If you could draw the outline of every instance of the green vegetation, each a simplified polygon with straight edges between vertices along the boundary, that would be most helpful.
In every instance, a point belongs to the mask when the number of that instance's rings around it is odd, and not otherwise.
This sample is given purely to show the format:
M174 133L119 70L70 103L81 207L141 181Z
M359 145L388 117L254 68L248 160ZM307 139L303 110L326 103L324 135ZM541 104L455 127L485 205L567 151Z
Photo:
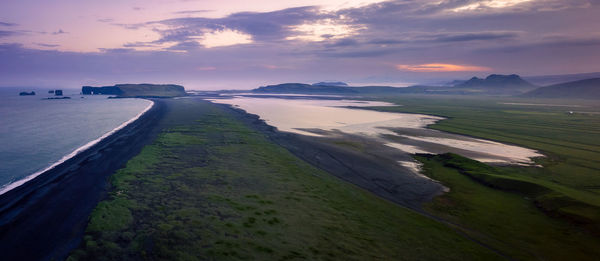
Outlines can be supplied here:
M400 107L380 107L375 110L433 114L449 118L430 126L430 128L535 148L549 157L535 159L537 163L544 167L490 166L452 154L431 157L417 156L424 164L425 174L449 187L451 192L438 197L426 207L429 212L461 226L472 236L515 257L526 259L593 259L599 255L594 246L600 244L600 141L600 120L599 109L595 103L569 100L549 100L535 101L542 104L553 103L572 106L533 106L518 103L532 103L532 100L516 100L462 97L404 97L385 100L404 105Z
M170 84L119 84L114 86L118 87L123 93L119 96L124 97L172 97L185 96L186 94L183 86Z
M427 211L452 223L460 224L464 232L514 258L521 260L541 259L546 260L595 260L600 254L600 250L596 247L599 242L598 238L575 225L550 217L538 210L535 204L535 196L544 193L543 189L527 182L518 182L508 183L513 179L504 177L503 169L489 166L454 154L446 154L435 156L417 156L417 159L424 163L424 172L427 176L440 181L450 188L450 192L436 198L425 206ZM471 177L480 176L475 179L485 179L485 184L503 188L518 189L519 193L505 191L482 185Z
M384 200L313 167L273 143L235 118L231 112L206 102L191 99L169 100L170 106L164 123L167 127L158 138L112 177L113 188L109 198L98 205L91 218L82 245L71 254L69 260L104 259L234 260L243 259L270 260L304 259L313 260L397 260L401 259L448 260L492 260L501 258L493 252L467 239L443 224Z

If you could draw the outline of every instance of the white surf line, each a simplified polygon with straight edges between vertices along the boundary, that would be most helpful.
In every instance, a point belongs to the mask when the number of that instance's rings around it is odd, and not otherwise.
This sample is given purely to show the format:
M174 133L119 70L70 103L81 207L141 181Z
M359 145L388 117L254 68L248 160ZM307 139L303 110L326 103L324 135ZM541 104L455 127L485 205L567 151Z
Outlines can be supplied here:
M150 101L151 103L141 112L134 117L96 139L91 141L80 147L63 157L58 161L54 163L46 168L40 171L34 173L24 178L11 183L5 185L0 188L0 195L1 195L9 191L22 185L49 170L50 170L61 164L80 153L83 152L111 135L122 129L139 118L154 106L154 102Z

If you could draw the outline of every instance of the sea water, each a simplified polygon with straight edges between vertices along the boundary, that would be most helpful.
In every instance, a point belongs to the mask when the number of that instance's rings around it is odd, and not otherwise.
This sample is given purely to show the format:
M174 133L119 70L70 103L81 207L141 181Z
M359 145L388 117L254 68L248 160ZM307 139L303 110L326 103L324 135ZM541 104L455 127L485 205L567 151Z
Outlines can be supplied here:
M105 95L81 96L77 90L65 90L64 96L68 96L72 99L49 100L44 98L55 97L46 90L36 90L37 96L19 96L20 89L10 88L0 88L0 195L32 178L33 178L54 165L69 158L103 138L117 128L121 128L152 106L152 101L140 99L109 99Z

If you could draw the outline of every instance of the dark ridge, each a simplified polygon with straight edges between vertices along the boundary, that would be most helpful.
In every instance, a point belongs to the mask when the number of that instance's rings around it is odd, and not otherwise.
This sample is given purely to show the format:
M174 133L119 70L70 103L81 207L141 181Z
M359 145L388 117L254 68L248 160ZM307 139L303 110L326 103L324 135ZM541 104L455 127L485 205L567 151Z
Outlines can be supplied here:
M590 79L582 80L553 85L539 88L532 91L526 93L522 95L523 97L540 98L565 98L588 99L600 99L600 78L594 78Z

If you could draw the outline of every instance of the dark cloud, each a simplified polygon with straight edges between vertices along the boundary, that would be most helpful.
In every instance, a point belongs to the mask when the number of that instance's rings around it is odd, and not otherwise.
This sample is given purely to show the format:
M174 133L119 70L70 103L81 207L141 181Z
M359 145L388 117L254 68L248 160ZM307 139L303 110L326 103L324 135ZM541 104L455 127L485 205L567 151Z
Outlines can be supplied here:
M200 48L202 46L196 41L188 41L184 42L181 42L173 46L166 48L166 50L175 51L187 51Z
M492 41L499 40L504 40L517 38L520 35L516 32L476 32L472 33L465 33L443 34L437 34L431 36L431 41L436 42L458 42L473 41L494 40Z
M2 38L15 35L16 34L18 34L18 32L14 31L10 31L0 30L0 38Z
M44 47L48 47L51 48L61 46L57 44L52 44L40 43L36 43L34 44L40 46Z
M0 21L0 26L17 26L17 25L16 23L4 22Z
M219 30L228 29L241 31L252 35L254 39L259 41L280 40L290 35L289 26L297 25L306 22L331 17L331 15L323 14L317 7L310 6L306 7L302 7L285 9L277 11L260 13L256 12L247 12L235 13L223 18L178 18L149 23L152 24L160 24L170 26L176 26L176 29L172 29L160 31L164 37L163 41L172 41L177 39L181 41L188 41L189 37L202 35L207 30Z
M560 50L563 52L581 47L592 47L600 49L600 37L572 38L563 36L561 37L556 37L546 38L541 41L531 42L519 44L513 44L496 47L482 47L476 51L480 53L487 52L519 53L530 52L542 49L555 49ZM595 54L600 55L600 51L595 53L590 53L591 56Z
M354 39L350 38L346 38L338 40L337 40L332 43L327 44L328 47L341 47L358 46L362 44L358 41Z

